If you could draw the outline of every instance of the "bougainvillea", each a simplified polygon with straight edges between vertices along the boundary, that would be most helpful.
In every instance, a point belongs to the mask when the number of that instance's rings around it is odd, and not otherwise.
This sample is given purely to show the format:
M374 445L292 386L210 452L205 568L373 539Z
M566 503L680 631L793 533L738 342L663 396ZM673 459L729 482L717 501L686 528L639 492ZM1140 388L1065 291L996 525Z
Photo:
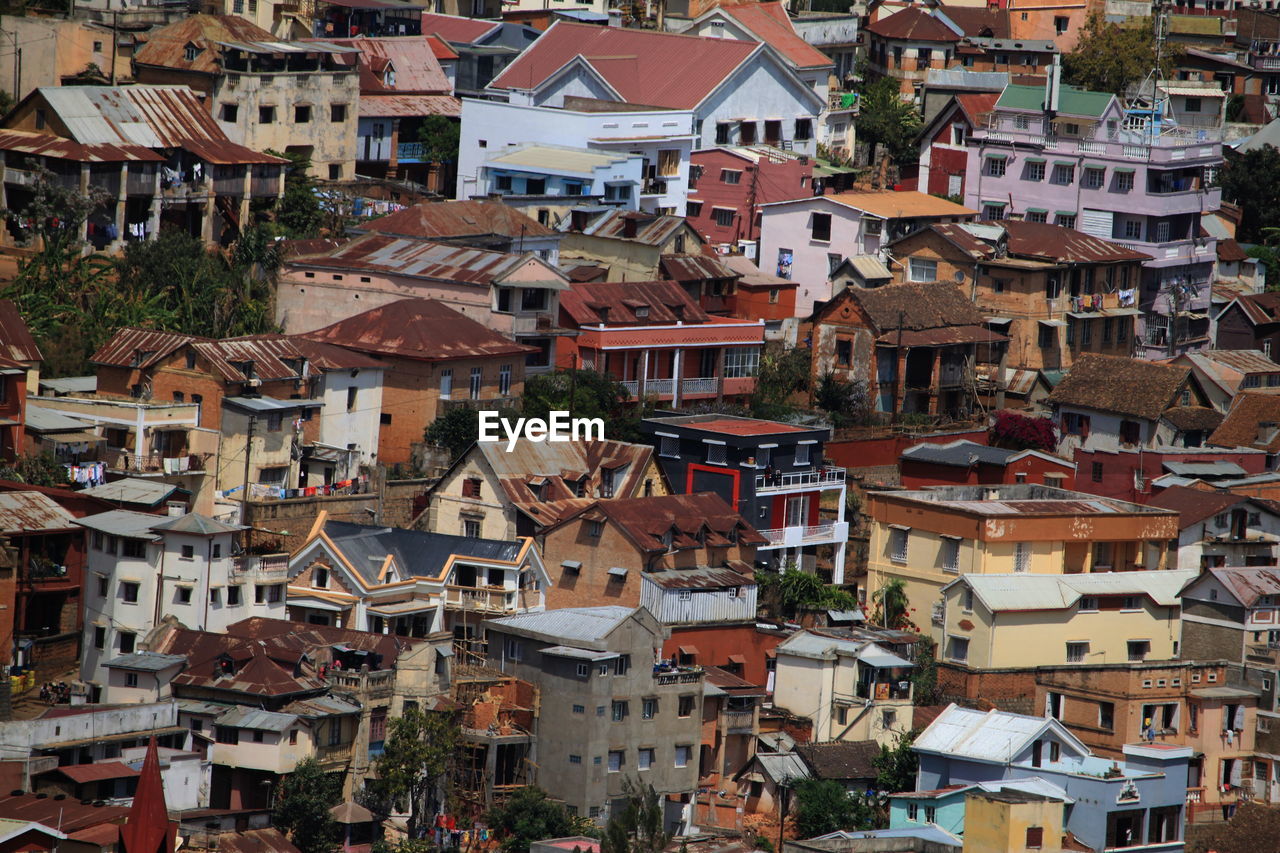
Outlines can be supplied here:
M1033 417L1010 411L1002 411L997 414L991 432L991 444L996 446L1014 449L1032 449L1051 452L1056 448L1057 442L1056 430L1052 421L1047 418Z

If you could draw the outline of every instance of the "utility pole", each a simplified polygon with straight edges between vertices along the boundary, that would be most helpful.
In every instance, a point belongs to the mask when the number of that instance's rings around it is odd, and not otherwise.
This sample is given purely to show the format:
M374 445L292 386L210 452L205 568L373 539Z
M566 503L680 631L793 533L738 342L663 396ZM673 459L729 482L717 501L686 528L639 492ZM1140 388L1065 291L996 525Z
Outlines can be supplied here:
M252 444L256 423L256 416L251 414L249 417L246 435L243 476L242 511L241 523L248 528L248 503L250 496L250 467ZM246 540L249 536L250 530L246 530Z
M900 375L905 371L906 363L901 357L902 347L902 335L905 312L900 310L898 316L896 343L894 355L894 365L893 398L891 402L891 424L896 425L898 421L899 407L899 395L905 378Z
M114 87L117 83L116 70L117 64L118 42L118 11L112 10L112 49L110 79L110 84Z

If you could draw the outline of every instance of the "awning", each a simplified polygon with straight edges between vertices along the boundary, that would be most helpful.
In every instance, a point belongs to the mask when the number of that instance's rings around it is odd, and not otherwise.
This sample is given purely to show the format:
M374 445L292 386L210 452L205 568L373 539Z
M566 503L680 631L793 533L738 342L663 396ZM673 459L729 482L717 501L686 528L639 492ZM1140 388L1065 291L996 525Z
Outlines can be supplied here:
M1024 162L1031 163L1036 163L1043 164L1047 162L1046 158L1042 157L1028 157L1024 158Z
M1008 159L1009 155L1007 153L999 152L987 152L982 155L986 159Z
M1059 210L1054 212L1056 216L1061 216L1074 217L1078 214L1074 211L1069 211Z
M581 570L582 565L581 561L575 560L564 560L561 564L562 567L573 572L577 572Z
M1084 164L1085 168L1105 170L1106 166L1103 164L1097 163L1087 162Z
M615 577L623 578L627 575L628 571L626 568L618 567L613 567L608 570L608 575Z
M985 319L988 325L997 325L1006 326L1012 323L1012 318L996 317L990 317Z
M97 435L91 432L83 431L72 431L74 432L61 433L43 436L43 439L47 440L56 444L76 444L106 442L105 437Z
M1134 173L1136 170L1132 167L1114 167L1113 171L1120 173Z
M682 655L691 656L697 656L699 653L697 647L692 645L688 645L686 646L679 646L678 650Z
M729 662L741 665L746 665L746 660L745 656L739 654L735 654L728 657Z
M193 424L159 424L150 426L150 430L154 432L181 431L186 432L196 428Z
M369 612L383 616L394 616L407 615L431 611L437 607L436 603L429 600L415 599L407 601L396 602L368 607ZM344 608L334 607L339 610ZM313 606L309 604L302 606Z
M315 600L302 601L292 600L287 603L291 606L302 607L332 612L342 612L349 608L327 602Z
M872 646L862 651L858 656L860 660L876 668L891 668L910 667L914 664L907 660L884 650Z
M1054 163L1055 166L1066 166L1073 167L1076 165L1075 161L1065 160L1055 160Z
M1053 319L1042 319L1037 322L1041 325L1049 327L1062 327L1067 325L1065 321Z
M1033 207L1026 210L1027 213L1034 213L1047 214L1049 211L1043 208L1037 208Z
M1002 201L996 201L984 200L980 203L984 206L991 207L998 207L1002 208L1007 206L1008 202Z

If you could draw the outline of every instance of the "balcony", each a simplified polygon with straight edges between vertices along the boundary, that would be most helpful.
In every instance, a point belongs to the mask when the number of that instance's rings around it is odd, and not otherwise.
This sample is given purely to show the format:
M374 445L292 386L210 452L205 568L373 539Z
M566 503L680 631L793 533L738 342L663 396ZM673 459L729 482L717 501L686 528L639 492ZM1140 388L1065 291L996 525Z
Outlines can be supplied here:
M662 196L667 194L668 186L667 180L663 178L648 178L644 180L641 192L641 196Z
M68 573L67 566L40 556L33 556L29 558L27 577L33 581L55 581L65 579Z
M519 590L502 587L471 587L452 585L447 585L443 588L446 607L451 610L500 614L511 614L526 611L543 605L543 597L541 592L534 590Z
M1204 240L1183 239L1161 242L1143 242L1124 240L1114 240L1118 245L1151 255L1154 261L1144 262L1144 266L1163 266L1202 262L1207 263L1217 258L1214 249Z
M1266 70L1280 70L1280 57L1272 56L1260 56L1250 55L1250 63L1255 69Z
M858 699L869 699L877 701L909 701L911 697L911 682L905 679L896 681L861 682L856 685L855 692Z
M549 313L526 313L512 315L512 334L523 334L550 333L555 329L555 317Z
M798 525L782 528L759 530L761 534L769 540L769 544L760 546L761 551L779 548L792 548L816 544L837 544L848 539L848 523L829 521L809 526Z
M346 691L356 694L359 699L364 700L386 698L393 694L395 683L395 670L380 670L367 672L335 670L331 668L327 674L327 681L335 689Z
M401 162L423 162L423 158L425 151L425 147L423 143L419 142L400 142L397 146L397 159Z
M654 669L654 680L660 686L679 684L701 684L705 672L699 667L679 667L672 669Z
M828 91L827 108L828 111L847 111L857 114L859 106L859 94L836 89L833 89Z
M234 582L245 581L267 583L282 583L288 581L289 555L284 553L263 555L246 555L235 557L233 560L230 579Z
M775 493L844 487L846 482L846 469L842 467L826 466L822 468L796 472L777 473L772 476L756 475L755 490L757 494Z
M719 727L727 734L750 734L754 732L755 726L755 712L751 710L728 710L721 713Z

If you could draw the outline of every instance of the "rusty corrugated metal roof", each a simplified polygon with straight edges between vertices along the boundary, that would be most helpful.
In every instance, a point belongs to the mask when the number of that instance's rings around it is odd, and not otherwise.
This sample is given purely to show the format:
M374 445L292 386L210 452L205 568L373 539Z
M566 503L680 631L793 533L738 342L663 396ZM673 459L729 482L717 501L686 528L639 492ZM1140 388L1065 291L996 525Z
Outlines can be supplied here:
M704 590L734 588L755 584L752 568L744 561L730 561L723 566L719 567L699 566L695 567L648 572L644 572L642 577L665 589L693 589Z
M477 444L474 451L483 456L510 502L527 508L527 513L545 526L571 510L576 512L591 502L592 497L578 498L578 483L582 483L581 494L588 496L599 494L602 470L614 470L613 494L618 498L629 498L638 494L652 455L652 446L615 441L535 442L520 440L508 453L504 444ZM535 491L534 480L542 483ZM625 465L620 478L616 473Z
M347 242L331 253L295 257L285 264L293 267L365 271L373 270L397 276L489 286L493 282L502 278L525 262L524 256L424 241L420 239L403 239L376 234L370 234Z
M439 302L432 300L403 300L373 309L304 335L310 339L367 352L427 361L473 358L507 357L536 351L534 347L518 344Z
M436 115L451 117L461 117L461 100L450 95L434 94L382 94L372 95L360 94L359 115L363 117L418 117Z
M216 48L217 42L236 41L276 41L274 34L239 16L225 15L197 14L184 18L166 26L136 36L139 46L135 48L134 62L139 65L219 75L223 71L219 61L220 53ZM186 59L188 44L200 49L193 60Z
M0 150L13 151L27 154L40 155L79 162L163 162L164 158L147 147L135 145L115 145L109 144L85 145L57 136L13 129L0 129Z
M739 278L741 274L712 257L701 255L675 254L665 254L660 257L660 270L665 277L677 282Z
M495 236L517 239L522 236L536 238L551 236L556 233L514 207L495 201L464 200L460 201L424 202L355 226L355 230L395 237L408 237L420 240L450 240Z
M473 18L424 12L421 17L421 32L435 34L445 41L452 44L473 44L479 42L503 24L499 21L481 20Z
M253 376L268 381L301 377L303 359L321 370L346 369L357 367L382 367L381 362L330 344L318 343L305 338L275 334L267 334L217 340L178 333L127 327L117 331L91 358L92 363L118 367L150 368L184 346L191 346L212 368L214 374L225 381L240 382L247 378L240 365L253 362Z
M425 36L407 37L333 39L326 43L358 49L361 99L371 95L404 94L430 94L451 95L453 90L435 55L429 37ZM393 76L387 77L387 70L394 71Z
M687 226L684 217L623 210L614 208L597 216L580 232L585 235L631 241L659 247L668 241L680 228ZM568 230L573 217L566 217L564 229ZM634 234L628 235L627 230L634 226Z
M0 358L6 358L18 364L29 364L43 361L43 356L14 301L7 299L0 299Z
M608 326L673 324L680 321L690 324L708 323L711 317L691 300L684 288L672 281L649 281L645 282L574 282L560 297L560 307L573 321L582 326L603 324Z
M15 491L11 492L0 492L0 533L9 534L34 531L77 529L74 516L51 498L39 492L31 491Z

